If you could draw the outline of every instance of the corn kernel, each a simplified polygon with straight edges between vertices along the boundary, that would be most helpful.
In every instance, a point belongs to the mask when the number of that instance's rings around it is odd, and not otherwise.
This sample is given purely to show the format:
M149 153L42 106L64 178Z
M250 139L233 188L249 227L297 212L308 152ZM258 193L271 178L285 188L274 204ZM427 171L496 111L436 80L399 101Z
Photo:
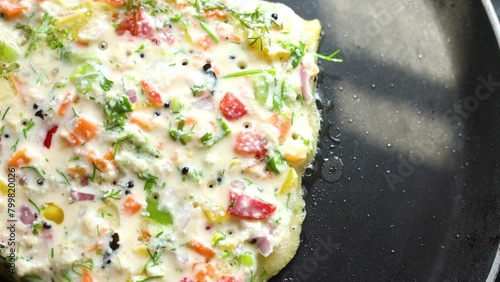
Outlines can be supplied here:
M295 170L296 169L290 168L288 171L287 175L284 182L283 183L280 190L280 194L284 195L285 194L287 193L292 189L298 186L298 176Z
M43 208L41 212L44 217L48 220L52 221L58 224L62 223L64 219L64 213L62 209L58 206L56 204L50 203Z
M3 182L5 181L0 180L0 192L5 195L9 194L8 193L8 187L7 183Z
M202 209L209 222L213 224L219 224L225 221L229 218L229 216L224 209L223 209L217 205L212 203L206 203L202 205Z

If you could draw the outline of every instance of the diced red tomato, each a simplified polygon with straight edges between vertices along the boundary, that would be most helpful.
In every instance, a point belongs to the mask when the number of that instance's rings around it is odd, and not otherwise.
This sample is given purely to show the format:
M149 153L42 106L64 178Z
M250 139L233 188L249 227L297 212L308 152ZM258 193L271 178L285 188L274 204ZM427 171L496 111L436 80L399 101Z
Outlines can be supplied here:
M196 282L194 280L188 277L185 277L183 278L178 282Z
M154 39L154 30L151 24L151 20L146 12L142 6L135 12L126 17L118 26L115 31L119 35L123 35L128 30L132 36L136 36L150 39Z
M140 83L143 89L153 103L158 106L163 106L164 103L162 101L161 95L155 90L150 86L150 84L143 80Z
M232 189L230 192L230 204L227 210L228 214L233 216L252 220L265 219L272 215L272 213L276 210L276 206L272 204L268 203L256 198L250 196L238 190Z
M223 98L220 103L220 107L219 107L221 112L226 119L231 121L236 120L244 116L247 112L245 105L236 97L232 94L233 93L227 92Z
M265 146L267 141L265 136L263 133L256 131L243 131L238 134L236 139L235 150L238 154L248 154L253 155L257 158L261 158L265 156L267 151Z
M57 124L56 126L54 126L50 129L49 129L47 133L43 145L48 149L50 149L52 141L52 138L53 136L56 132L58 128Z

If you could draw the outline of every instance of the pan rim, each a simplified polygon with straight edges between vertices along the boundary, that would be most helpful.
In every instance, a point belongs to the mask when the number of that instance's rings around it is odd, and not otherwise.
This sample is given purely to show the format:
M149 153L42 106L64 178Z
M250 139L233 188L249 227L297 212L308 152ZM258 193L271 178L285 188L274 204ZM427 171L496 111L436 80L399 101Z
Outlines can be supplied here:
M500 9L500 7L497 3L496 5L490 0L482 0L482 2L492 26L497 40L497 44L498 44L500 48L500 21L495 8Z
M500 21L495 8L500 9L500 7L497 3L496 7L491 0L482 0L483 5L491 24L497 40L497 44L498 44L500 48ZM495 282L498 276L500 268L500 244L497 248L496 254L491 268L487 278L485 282Z

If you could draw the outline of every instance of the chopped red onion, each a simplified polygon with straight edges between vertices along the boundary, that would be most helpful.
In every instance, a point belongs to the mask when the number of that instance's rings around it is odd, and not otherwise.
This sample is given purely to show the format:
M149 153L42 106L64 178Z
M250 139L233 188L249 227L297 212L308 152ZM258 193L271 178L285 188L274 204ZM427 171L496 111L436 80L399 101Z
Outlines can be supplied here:
M241 190L245 190L246 186L245 182L244 182L240 180L235 180L231 182L230 185L233 188Z
M190 221L190 217L191 219L190 215L186 215L188 216L185 216L185 219L181 227L182 230L184 230Z
M174 255L178 264L182 266L183 266L187 264L189 260L188 257L184 256L183 256L177 252L174 252Z
M89 176L85 176L81 179L80 183L82 186L86 186L89 185Z
M200 109L209 111L213 109L213 105L212 96L208 95L204 97L199 99L192 103L194 106Z
M310 86L310 77L306 69L302 63L300 65L301 86L301 90L304 102L305 101L309 101L313 98L312 97Z
M44 229L44 232L43 230L42 235L45 241L51 241L53 238L53 232L50 232L50 230Z
M20 218L23 223L27 225L32 225L36 218L35 216L27 206L22 206L20 209Z
M265 257L269 256L272 253L273 249L270 242L267 237L257 237L259 238L254 238L257 240L256 245L260 253Z
M85 201L94 200L94 194L85 193L72 190L71 193L71 198L75 201Z
M135 103L137 101L136 92L134 89L131 89L126 91L126 95L127 95L131 103Z

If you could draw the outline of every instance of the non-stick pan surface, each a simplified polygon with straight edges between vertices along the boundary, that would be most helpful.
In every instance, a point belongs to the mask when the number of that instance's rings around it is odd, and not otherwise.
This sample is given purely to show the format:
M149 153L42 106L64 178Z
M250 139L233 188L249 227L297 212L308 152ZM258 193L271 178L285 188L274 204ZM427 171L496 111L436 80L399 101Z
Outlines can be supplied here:
M380 0L308 0L285 2L306 18L319 18L325 28L320 52L329 53L339 48L345 61L343 64L321 63L322 73L319 86L323 99L323 123L317 160L303 183L307 191L307 216L304 226L301 246L295 259L272 281L485 281L490 272L500 240L500 98L500 53L490 24L480 1Z
M393 0L292 0L284 2L306 18L320 18L325 28L320 52L329 53L340 47L345 62L341 64L323 63L319 87L322 94L323 123L317 160L304 181L308 215L304 224L302 242L296 257L273 281L484 281L488 276L500 241L500 161L500 54L492 30L480 1L416 0L409 1Z

